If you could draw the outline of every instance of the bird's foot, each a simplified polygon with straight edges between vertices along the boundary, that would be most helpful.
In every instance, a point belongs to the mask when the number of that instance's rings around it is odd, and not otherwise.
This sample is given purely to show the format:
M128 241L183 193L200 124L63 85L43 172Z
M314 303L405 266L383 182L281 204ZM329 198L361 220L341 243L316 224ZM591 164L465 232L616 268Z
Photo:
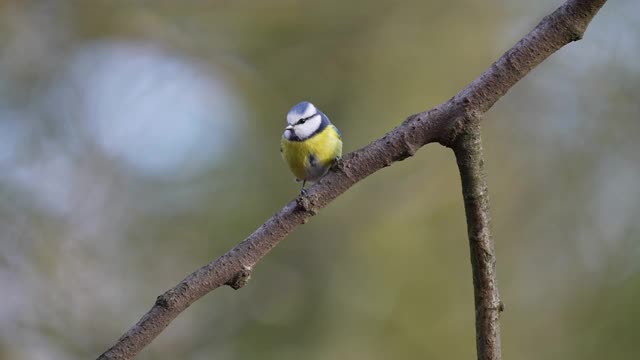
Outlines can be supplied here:
M339 169L342 163L342 158L343 157L339 156L334 159L334 160L331 167L333 169Z
M305 196L307 193L305 188L306 180L304 180L302 184L300 194L301 196Z

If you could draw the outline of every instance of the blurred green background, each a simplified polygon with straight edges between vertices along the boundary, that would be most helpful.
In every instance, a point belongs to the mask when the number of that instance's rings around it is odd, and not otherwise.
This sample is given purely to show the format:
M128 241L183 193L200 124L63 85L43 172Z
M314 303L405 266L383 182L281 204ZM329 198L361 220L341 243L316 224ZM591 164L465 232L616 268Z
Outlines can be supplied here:
M463 88L561 2L557 1L285 1L0 1L0 359L91 359L106 349L152 305L155 297L247 236L299 192L277 149L289 107L302 100L312 100L342 130L346 152L360 148L400 123L405 117L443 102ZM640 40L640 2L622 0L608 2L590 26L583 41L564 47L513 88L488 114L483 128L501 294L507 308L501 319L505 359L637 359L640 352L640 141ZM408 161L397 163L356 185L287 239L261 262L248 285L240 291L219 289L190 307L138 357L142 359L470 359L475 357L472 283L461 192L453 152L432 144Z

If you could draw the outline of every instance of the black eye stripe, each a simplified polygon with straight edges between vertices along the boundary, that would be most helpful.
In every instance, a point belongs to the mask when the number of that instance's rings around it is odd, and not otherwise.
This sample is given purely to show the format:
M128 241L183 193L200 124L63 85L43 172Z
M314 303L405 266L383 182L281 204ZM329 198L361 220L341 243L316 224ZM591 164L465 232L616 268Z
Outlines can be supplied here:
M301 119L296 123L298 124L302 124L304 123L308 120L318 115L318 113L316 113L308 117Z

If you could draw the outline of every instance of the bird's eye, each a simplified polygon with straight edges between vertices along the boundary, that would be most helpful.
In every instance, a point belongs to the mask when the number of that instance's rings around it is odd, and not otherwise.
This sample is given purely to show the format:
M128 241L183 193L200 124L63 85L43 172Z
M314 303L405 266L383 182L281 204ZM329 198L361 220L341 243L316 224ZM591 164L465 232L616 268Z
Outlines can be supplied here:
M298 121L298 124L304 124L305 123L307 119L302 119Z

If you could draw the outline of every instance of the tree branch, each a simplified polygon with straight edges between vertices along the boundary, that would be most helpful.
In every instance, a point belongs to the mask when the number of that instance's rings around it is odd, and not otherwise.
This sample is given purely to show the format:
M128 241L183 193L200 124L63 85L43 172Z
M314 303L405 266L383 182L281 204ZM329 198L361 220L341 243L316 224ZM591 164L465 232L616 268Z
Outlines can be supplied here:
M151 309L107 351L98 359L131 359L157 336L176 317L195 301L216 288L225 285L238 289L244 285L257 262L292 231L360 180L383 168L412 156L422 146L435 142L454 148L460 134L465 134L469 125L469 119L476 119L485 112L517 82L533 68L564 45L581 38L589 23L606 0L570 0L540 22L534 29L507 52L477 79L450 100L428 111L411 116L396 128L365 147L347 155L317 184L308 189L307 194L290 202L247 238L221 257L197 270L182 281L175 287L160 295Z
M499 294L495 267L496 261L493 241L490 230L490 219L488 191L484 169L484 162L479 119L470 119L464 133L459 135L453 147L460 173L468 232L473 277L474 297L476 315L476 335L477 357L482 360L501 360L501 355L499 315L503 308Z

